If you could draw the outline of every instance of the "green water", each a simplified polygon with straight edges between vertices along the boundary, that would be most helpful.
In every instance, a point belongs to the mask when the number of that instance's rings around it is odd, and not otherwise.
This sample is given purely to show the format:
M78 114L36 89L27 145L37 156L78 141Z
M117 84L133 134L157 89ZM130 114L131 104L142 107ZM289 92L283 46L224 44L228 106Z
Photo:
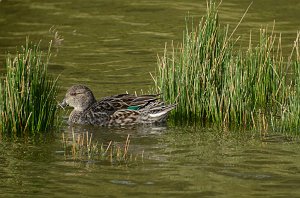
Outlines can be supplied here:
M74 129L76 133L87 131L93 133L94 141L102 142L106 144L111 140L125 143L127 134L131 134L130 152L134 154L144 153L144 158L124 165L112 165L107 161L76 161L64 156L61 133L32 142L0 143L0 197L300 197L300 160L299 143L282 136L271 135L263 140L250 134L229 135L225 132L206 128L180 127L169 126L158 128L100 128L78 127ZM184 18L188 13L193 16L201 16L205 13L206 1L194 0L159 0L153 1L105 0L75 1L59 0L54 1L22 0L1 0L0 5L0 63L3 64L6 52L15 52L16 47L24 43L26 35L37 42L41 38L45 47L53 35L48 31L53 25L64 39L63 45L54 50L49 71L55 75L60 74L60 82L63 89L57 100L62 100L65 89L74 84L80 83L88 85L98 97L120 93L147 90L152 83L149 72L155 72L157 54L162 54L165 42L180 41L184 25ZM300 25L300 2L296 0L262 0L254 2L237 33L242 36L241 41L246 40L250 30L255 34L261 26L267 25L271 28L275 19L276 23L276 32L282 32L283 44L287 52L292 44ZM233 29L252 0L239 1L235 0L227 0L223 2L220 14L222 23L229 23ZM70 135L72 130L66 124L61 131Z

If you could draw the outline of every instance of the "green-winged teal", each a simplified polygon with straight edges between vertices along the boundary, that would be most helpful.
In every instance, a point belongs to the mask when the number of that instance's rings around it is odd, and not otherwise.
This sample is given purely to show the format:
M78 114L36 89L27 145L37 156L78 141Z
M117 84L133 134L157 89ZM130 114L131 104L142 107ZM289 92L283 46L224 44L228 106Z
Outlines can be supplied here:
M73 85L67 92L63 101L60 105L62 107L70 106L74 108L69 117L69 124L75 123L76 124L86 124L102 126L117 126L148 123L146 124L165 122L168 112L175 108L176 105L166 105L158 100L158 95L144 95L138 96L127 94L121 94L103 98L97 102L91 90L87 87L83 85Z

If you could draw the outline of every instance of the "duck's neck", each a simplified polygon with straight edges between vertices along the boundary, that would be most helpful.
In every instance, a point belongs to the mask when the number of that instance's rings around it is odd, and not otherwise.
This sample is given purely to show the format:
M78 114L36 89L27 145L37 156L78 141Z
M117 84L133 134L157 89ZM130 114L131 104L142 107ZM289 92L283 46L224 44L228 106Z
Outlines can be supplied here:
M75 123L80 124L80 119L82 112L83 111L79 111L75 109L70 113L68 121L70 123Z

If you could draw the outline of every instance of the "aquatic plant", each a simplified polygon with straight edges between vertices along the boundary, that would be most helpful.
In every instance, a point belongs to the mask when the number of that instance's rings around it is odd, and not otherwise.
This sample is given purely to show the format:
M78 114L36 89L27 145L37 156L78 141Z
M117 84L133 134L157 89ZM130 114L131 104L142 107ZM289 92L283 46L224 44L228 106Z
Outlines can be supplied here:
M275 114L274 118L272 118L272 122L273 128L280 131L287 132L291 132L299 134L300 124L300 44L299 46L300 38L300 32L298 32L297 37L294 43L292 51L286 63L288 67L288 86L286 86L285 92L282 92L283 98L281 102L279 107L280 109L279 113Z
M50 56L51 42L50 42L47 54L43 53L40 48L40 43L36 44L29 42L29 39L26 39L26 45L20 48L22 49L13 56L9 54L7 55L5 64L6 74L0 84L0 117L2 134L12 137L21 137L33 135L37 133L46 132L50 129L56 126L56 115L57 103L55 99L58 89L57 80L50 76L47 71Z
M247 50L243 50L234 38L234 33L245 15L233 31L229 34L229 25L221 27L219 23L218 8L211 0L207 5L207 11L206 16L202 17L197 27L194 27L194 19L187 17L185 30L182 42L177 49L172 42L171 51L166 47L163 56L158 58L158 68L156 73L153 77L156 91L162 94L163 99L170 103L177 103L177 108L172 115L175 121L186 122L195 122L205 124L212 123L219 126L241 126L245 128L254 128L267 129L270 125L275 131L280 127L279 122L291 123L286 117L292 117L299 114L299 101L300 87L298 83L300 79L299 66L299 45L295 46L290 57L294 57L298 62L290 58L286 60L282 54L281 37L274 34L274 27L270 33L267 28L260 30L258 43L254 48L251 33ZM295 125L300 125L299 115L298 119L294 119ZM298 71L291 75L290 70ZM297 79L290 83L289 79ZM297 41L300 39L298 34Z
M71 159L75 161L108 161L112 164L125 164L133 161L137 161L138 155L133 156L129 151L130 139L130 135L128 135L124 144L119 143L117 142L109 141L107 145L103 144L104 143L99 144L93 141L93 134L88 132L80 133L75 133L72 129L72 133L71 137L66 136L63 132L62 136L62 140L64 149L64 152L66 159ZM143 152L140 156L143 161Z

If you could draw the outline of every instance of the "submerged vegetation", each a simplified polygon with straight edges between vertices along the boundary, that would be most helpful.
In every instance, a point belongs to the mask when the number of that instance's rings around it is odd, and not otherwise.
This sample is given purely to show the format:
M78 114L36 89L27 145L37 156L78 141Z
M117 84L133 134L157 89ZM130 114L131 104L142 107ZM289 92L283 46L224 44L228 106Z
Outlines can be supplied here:
M62 135L62 139L64 150L64 152L66 159L70 159L76 161L108 161L112 164L124 164L135 161L139 158L143 159L143 152L139 155L134 155L129 153L130 135L128 135L126 140L124 144L119 143L111 141L106 145L102 144L98 144L98 142L93 142L93 134L88 132L82 133L75 133L72 131L71 137L69 137L63 133Z
M219 25L218 7L213 2L208 2L206 16L201 19L198 26L194 27L193 19L187 18L185 31L182 42L177 49L172 45L170 50L166 47L163 56L158 58L158 71L153 77L156 91L162 94L163 99L171 103L177 103L177 108L172 115L176 122L196 122L204 125L212 123L222 127L241 127L249 129L258 129L269 130L270 126L275 131L283 131L299 129L300 125L300 60L299 45L300 33L298 33L289 58L283 56L281 42L281 35L276 35L273 28L269 33L268 27L260 30L258 43L254 45L250 34L249 47L245 50L238 45L234 35L239 23L231 34L228 25L224 28Z
M40 132L44 132L54 127L57 120L56 115L57 103L55 99L58 90L57 79L52 78L48 73L47 70L50 54L51 43L50 42L48 54L44 54L40 48L40 44L31 44L27 38L26 45L21 48L20 52L17 52L15 56L7 55L5 66L6 74L0 85L0 107L1 113L0 117L2 134L11 137L21 137L33 135Z

